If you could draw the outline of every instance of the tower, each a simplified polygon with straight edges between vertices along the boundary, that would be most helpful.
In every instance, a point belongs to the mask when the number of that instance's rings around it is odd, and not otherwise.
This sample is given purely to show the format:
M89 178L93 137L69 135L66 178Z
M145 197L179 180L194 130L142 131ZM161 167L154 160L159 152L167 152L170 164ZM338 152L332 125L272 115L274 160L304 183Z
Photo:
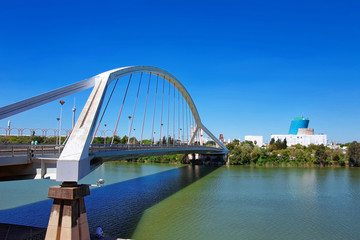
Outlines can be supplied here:
M289 134L297 135L299 127L300 128L308 128L309 123L309 119L306 119L302 117L295 117L291 122L290 128L289 130Z

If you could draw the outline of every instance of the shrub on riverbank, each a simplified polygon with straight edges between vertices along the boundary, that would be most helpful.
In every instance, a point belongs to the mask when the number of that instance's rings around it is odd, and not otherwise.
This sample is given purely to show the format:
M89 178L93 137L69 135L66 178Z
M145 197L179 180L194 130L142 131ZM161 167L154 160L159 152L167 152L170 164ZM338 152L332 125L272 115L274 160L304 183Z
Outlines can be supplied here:
M298 144L294 146L284 148L284 143L278 142L274 142L267 147L259 147L248 141L240 143L230 143L225 146L230 150L229 159L229 163L233 165L246 165L269 166L333 166L337 167L350 165L351 166L360 166L360 143L355 142L349 145L349 150L347 154L344 153L342 149L331 149L323 145L314 145L312 144L307 147Z
M165 155L157 156L143 157L139 158L136 160L137 162L148 163L169 163L176 164L185 163L186 161L186 155L184 154L175 154L171 155Z

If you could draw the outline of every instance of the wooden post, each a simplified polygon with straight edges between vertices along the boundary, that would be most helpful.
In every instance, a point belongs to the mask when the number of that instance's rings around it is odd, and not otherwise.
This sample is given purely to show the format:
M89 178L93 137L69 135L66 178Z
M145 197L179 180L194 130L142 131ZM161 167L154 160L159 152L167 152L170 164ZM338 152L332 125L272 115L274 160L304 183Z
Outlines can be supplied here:
M84 197L90 194L89 185L79 185L75 182L64 182L63 185L51 187L49 189L48 197L54 199L45 239L48 240L89 240L90 236L86 212L84 200Z

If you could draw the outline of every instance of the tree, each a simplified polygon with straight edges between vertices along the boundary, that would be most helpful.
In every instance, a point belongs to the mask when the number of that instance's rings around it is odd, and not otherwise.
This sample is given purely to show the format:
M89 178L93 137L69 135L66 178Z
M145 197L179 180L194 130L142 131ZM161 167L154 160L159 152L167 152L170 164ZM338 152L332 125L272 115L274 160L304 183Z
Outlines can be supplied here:
M241 164L242 160L241 162L241 154L242 150L241 146L235 146L231 152L231 154L229 158L231 164L232 164L236 165Z
M241 154L241 164L250 164L251 160L251 158L252 148L250 144L243 144L245 145L241 146L242 149Z
M205 144L205 146L211 146L209 147L214 146L217 144L213 141L207 141Z
M226 146L226 147L230 152L233 151L234 147L235 148L236 145L233 141L232 143L228 143Z
M349 160L349 164L350 166L359 167L360 165L360 143L358 143L355 141L353 141L348 147L347 156Z
M282 145L282 149L286 149L287 147L287 142L286 137L283 141Z
M145 139L143 141L142 139L142 144L147 145L151 144L151 140Z
M128 138L126 135L124 136L123 137L120 141L120 144L127 144Z
M269 147L270 151L277 150L286 149L287 147L287 142L285 138L282 142L282 140L278 139L276 141L272 138L270 142Z
M295 160L298 162L305 162L306 160L306 158L305 153L303 149L295 149Z
M291 155L290 149L282 149L280 152L281 158L284 160L282 161L288 162L290 159L290 153Z
M322 144L323 145L318 145L315 153L315 157L317 161L320 165L321 166L325 166L327 162L326 163L327 158L326 149L324 145Z

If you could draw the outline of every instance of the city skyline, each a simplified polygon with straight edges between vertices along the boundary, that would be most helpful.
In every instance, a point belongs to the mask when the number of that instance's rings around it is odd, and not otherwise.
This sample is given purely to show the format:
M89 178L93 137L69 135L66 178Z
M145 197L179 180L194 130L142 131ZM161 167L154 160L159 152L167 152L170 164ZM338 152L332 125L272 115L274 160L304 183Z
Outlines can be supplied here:
M85 79L114 68L133 65L148 65L163 68L178 78L190 93L200 114L203 123L217 138L221 132L225 139L248 135L263 135L265 143L271 134L287 134L292 118L302 115L310 120L309 128L315 128L315 134L326 133L329 141L342 142L359 141L360 131L358 124L360 118L358 92L360 71L358 67L360 63L359 28L360 18L358 14L360 3L353 1L338 2L318 1L304 1L300 3L256 1L190 2L144 1L121 3L109 1L104 5L94 1L62 2L51 2L37 1L30 3L16 1L3 3L0 16L3 36L0 40L0 51L1 107ZM11 119L13 127L56 128L61 105L57 102L0 121L0 127L7 128L7 121ZM64 128L71 128L74 96L64 98ZM75 95L78 117L90 90Z

